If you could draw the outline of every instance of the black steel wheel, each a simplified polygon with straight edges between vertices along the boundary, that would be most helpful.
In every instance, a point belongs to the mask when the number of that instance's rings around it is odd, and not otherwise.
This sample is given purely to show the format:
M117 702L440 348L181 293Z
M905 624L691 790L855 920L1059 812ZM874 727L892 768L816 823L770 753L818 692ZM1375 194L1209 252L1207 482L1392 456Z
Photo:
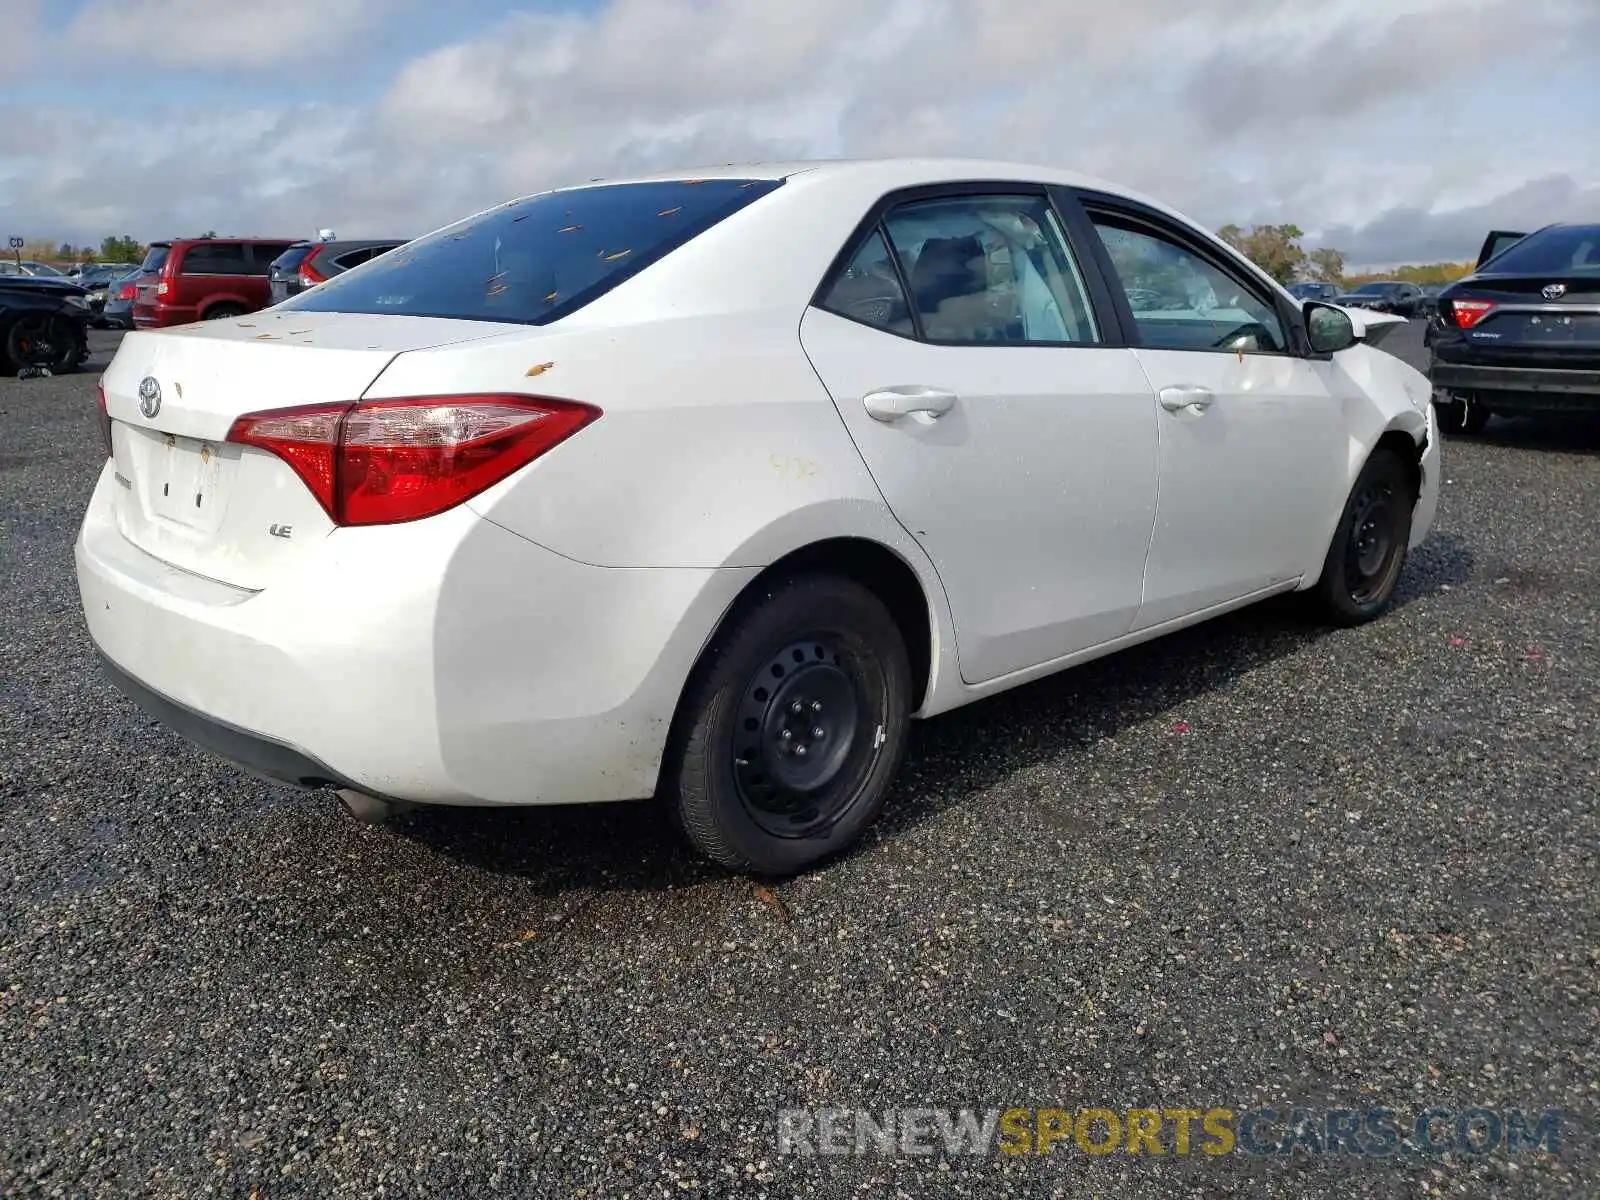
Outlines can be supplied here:
M880 812L903 751L912 703L909 659L897 625L877 595L851 579L808 573L773 585L736 608L705 654L685 690L664 765L661 794L672 805L684 834L700 854L730 869L770 875L794 874L852 845Z
M1314 596L1325 615L1339 625L1361 624L1378 615L1390 602L1404 566L1416 497L1410 469L1395 452L1386 448L1375 452L1360 473L1339 519Z
M864 682L853 675L850 652L834 635L818 631L781 648L753 675L741 699L730 751L735 787L752 820L776 837L802 837L839 819L843 806L855 797L853 788L833 786L847 770L858 739L872 734L861 726L870 712L863 702Z

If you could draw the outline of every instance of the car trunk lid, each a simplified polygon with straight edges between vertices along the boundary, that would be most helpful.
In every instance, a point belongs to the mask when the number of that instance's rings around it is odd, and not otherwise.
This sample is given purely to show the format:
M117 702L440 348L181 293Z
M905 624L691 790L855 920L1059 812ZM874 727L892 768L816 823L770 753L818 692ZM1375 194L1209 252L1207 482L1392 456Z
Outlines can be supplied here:
M1482 275L1466 280L1452 300L1491 306L1466 327L1466 337L1471 344L1485 346L1547 347L1556 350L1600 350L1600 278L1594 274L1570 273L1551 275Z
M287 463L263 451L225 441L235 419L248 411L356 400L399 353L503 334L504 326L430 318L301 313L260 315L128 334L102 380L111 427L119 531L134 545L172 566L249 590L261 590L313 549L336 526Z

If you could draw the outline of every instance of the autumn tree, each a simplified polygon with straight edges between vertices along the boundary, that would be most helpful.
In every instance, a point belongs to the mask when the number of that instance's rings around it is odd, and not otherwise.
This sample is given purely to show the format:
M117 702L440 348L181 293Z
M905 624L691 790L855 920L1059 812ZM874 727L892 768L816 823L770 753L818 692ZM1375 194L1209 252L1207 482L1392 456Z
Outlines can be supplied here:
M1341 251L1331 247L1321 247L1308 253L1305 270L1312 279L1341 285L1344 277L1344 260Z
M134 238L125 235L121 237L109 236L101 241L101 258L106 262L136 264L143 260L146 248Z
M1253 226L1247 231L1236 224L1229 223L1218 231L1220 237L1276 280L1286 285L1295 281L1307 259L1306 253L1300 245L1298 240L1305 235L1299 227L1291 224Z

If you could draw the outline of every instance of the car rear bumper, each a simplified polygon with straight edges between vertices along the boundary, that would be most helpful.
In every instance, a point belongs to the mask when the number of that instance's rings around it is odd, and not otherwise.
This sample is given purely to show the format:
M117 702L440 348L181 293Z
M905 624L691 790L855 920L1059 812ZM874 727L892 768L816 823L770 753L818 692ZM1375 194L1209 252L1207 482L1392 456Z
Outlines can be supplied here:
M78 583L89 633L119 687L141 707L195 744L256 774L299 786L343 786L394 800L436 804L499 805L573 803L645 797L654 791L668 728L685 678L719 618L754 570L632 570L589 567L545 550L462 508L410 525L336 531L324 539L292 576L255 593L191 574L153 558L121 536L112 507L113 472L108 464L96 488L75 547Z
M1435 389L1468 395L1496 412L1600 412L1600 369L1581 369L1504 367L1454 363L1435 360L1430 371L1430 379Z

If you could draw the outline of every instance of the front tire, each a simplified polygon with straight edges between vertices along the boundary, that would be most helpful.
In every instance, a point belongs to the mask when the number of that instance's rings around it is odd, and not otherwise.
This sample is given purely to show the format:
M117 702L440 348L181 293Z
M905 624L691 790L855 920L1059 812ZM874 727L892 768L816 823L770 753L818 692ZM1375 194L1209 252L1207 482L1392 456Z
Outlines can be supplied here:
M4 344L5 358L14 370L32 367L44 367L57 374L70 372L78 366L87 344L83 334L69 322L58 317L25 315L16 319L7 330Z
M1410 470L1396 452L1381 448L1371 456L1357 479L1340 516L1325 561L1322 575L1311 594L1322 616L1336 625L1353 626L1372 620L1389 605L1402 571L1410 538L1414 501Z
M694 850L731 871L781 877L799 872L852 846L879 815L904 752L912 706L910 665L902 635L885 605L873 592L848 579L826 574L802 574L772 584L758 599L737 609L700 660L684 694L663 773L661 793Z

